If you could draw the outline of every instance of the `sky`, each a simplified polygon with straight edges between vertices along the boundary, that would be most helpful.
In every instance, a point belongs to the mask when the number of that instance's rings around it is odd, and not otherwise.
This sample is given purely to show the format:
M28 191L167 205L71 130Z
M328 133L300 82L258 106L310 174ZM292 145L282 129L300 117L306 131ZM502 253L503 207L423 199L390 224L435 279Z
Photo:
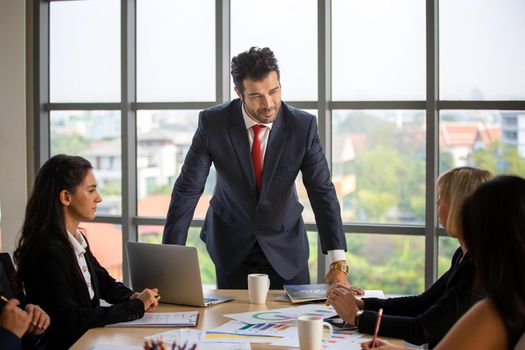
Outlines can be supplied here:
M332 0L332 94L334 100L421 100L425 98L425 0ZM440 0L440 75L442 99L525 99L525 45L519 45L525 41L525 0ZM172 0L137 0L137 64L138 100L146 102L214 101L215 97L215 0L178 1ZM51 2L51 55L50 59L51 85L52 102L114 102L120 100L120 0L89 0L89 1ZM235 55L253 46L268 46L274 50L280 65L284 100L317 100L317 1L311 0L231 0L231 54Z

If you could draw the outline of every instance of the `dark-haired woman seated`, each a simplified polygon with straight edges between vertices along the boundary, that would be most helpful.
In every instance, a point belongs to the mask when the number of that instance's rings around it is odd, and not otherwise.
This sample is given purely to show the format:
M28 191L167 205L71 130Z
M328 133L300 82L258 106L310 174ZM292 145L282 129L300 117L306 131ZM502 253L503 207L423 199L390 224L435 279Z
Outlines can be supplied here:
M67 349L90 328L103 326L112 323L134 320L142 317L145 311L152 311L158 304L157 289L146 289L136 294L121 283L115 281L98 262L91 252L86 238L79 229L80 221L94 219L97 206L101 201L91 164L87 160L76 156L58 155L49 159L41 168L36 178L32 193L27 205L23 227L14 257L18 268L17 275L18 280L25 288L28 301L40 305L50 316L52 321L48 331L48 349ZM100 298L114 305L107 307L100 307Z

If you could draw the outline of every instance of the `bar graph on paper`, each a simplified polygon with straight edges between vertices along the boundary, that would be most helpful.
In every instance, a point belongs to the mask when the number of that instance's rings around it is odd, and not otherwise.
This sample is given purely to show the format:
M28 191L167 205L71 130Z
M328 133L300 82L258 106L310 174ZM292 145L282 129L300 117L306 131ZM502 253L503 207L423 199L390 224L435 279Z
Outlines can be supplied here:
M294 325L276 322L252 324L248 324L238 321L230 321L212 330L215 333L220 333L234 335L264 336L281 337L296 336L297 332L297 327Z

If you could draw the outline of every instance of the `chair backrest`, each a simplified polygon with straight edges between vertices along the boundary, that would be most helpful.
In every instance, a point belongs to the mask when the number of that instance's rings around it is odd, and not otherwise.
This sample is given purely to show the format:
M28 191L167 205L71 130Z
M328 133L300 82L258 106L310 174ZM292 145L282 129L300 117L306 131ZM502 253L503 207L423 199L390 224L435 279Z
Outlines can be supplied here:
M0 255L0 293L7 298L11 298L15 297L14 289L15 268L9 253L3 252Z

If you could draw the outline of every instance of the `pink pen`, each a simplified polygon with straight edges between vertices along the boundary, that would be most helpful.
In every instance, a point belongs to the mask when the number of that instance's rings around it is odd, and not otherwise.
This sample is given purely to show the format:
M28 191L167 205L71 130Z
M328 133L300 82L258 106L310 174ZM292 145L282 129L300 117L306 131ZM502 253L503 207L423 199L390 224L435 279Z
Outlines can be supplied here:
M371 347L373 348L377 346L377 338L381 320L382 316L383 310L381 307L378 312L378 316L376 322L376 323L373 340L372 339Z

